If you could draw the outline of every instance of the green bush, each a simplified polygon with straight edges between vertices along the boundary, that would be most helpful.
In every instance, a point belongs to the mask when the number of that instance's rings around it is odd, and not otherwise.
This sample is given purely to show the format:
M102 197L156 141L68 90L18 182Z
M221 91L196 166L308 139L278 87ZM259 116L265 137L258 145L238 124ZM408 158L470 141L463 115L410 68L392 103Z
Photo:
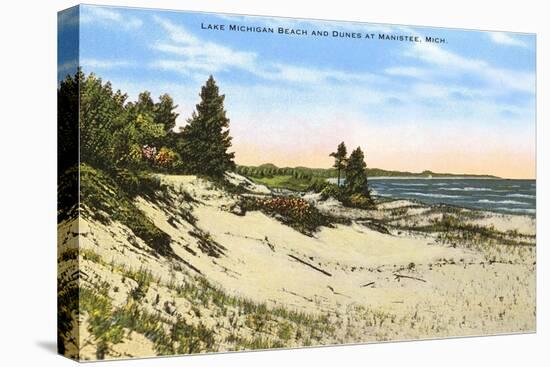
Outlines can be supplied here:
M118 169L116 172L116 176L115 178L119 186L131 197L136 196L139 191L140 184L138 176L136 172L131 171L127 169Z
M307 191L312 191L316 193L319 193L326 189L326 187L330 186L331 184L326 181L325 179L313 178L312 177L310 185L308 186Z
M321 226L332 226L331 218L321 213L315 206L300 198L290 197L275 197L267 199L246 199L241 203L241 207L245 210L259 210L278 219L283 223L290 226L303 234L310 236Z
M342 194L341 190L337 185L333 184L327 184L321 192L321 198L322 200L326 200L331 197L340 200Z
M350 195L345 201L345 205L351 207L365 209L369 209L373 207L374 205L373 201L370 197L365 195L361 193L357 193Z

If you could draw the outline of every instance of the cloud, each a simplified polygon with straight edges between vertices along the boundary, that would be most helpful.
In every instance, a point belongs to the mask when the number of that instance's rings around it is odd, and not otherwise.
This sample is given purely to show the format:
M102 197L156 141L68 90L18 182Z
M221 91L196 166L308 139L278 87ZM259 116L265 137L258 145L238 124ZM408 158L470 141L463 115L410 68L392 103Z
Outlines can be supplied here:
M428 70L422 68L406 66L400 67L393 67L385 69L385 73L394 76L403 76L415 78L424 78L432 74L432 72Z
M331 69L323 69L308 67L304 67L286 64L276 63L271 63L264 69L256 70L257 75L267 79L276 80L282 80L290 82L297 82L318 84L319 83L342 82L342 83L361 82L365 83L372 82L381 81L381 78L373 74L367 73L354 73Z
M179 56L179 59L160 59L152 63L151 67L175 71L187 75L191 75L196 72L202 73L207 72L211 73L229 70L231 68L236 68L253 74L258 77L275 81L313 83L336 82L373 82L382 79L374 74L366 73L353 73L330 69L325 69L265 61L259 62L259 57L257 53L246 51L238 51L226 46L213 42L204 41L189 32L182 26L156 16L155 19L168 34L170 42L162 41L153 45L153 49L167 54Z
M102 60L89 58L85 58L80 60L80 65L85 68L96 69L110 69L129 66L132 64L128 62L120 60Z
M530 74L494 68L482 60L466 58L432 45L409 49L410 57L415 57L429 64L428 66L397 66L371 72L357 72L276 62L256 53L205 40L189 32L185 27L162 18L154 18L167 33L166 38L158 41L151 47L163 56L150 64L153 68L175 72L185 75L187 80L198 88L210 73L215 73L217 78L223 82L224 92L231 96L227 103L235 102L230 111L248 116L248 111L242 111L242 106L261 106L262 113L255 119L261 119L265 115L291 116L307 121L317 119L311 111L323 111L322 114L332 115L335 107L358 115L390 120L397 114L406 114L409 118L427 120L470 118L482 118L489 123L495 123L502 119L502 109L514 110L514 106L507 103L495 103L495 99L506 90L533 92L529 83ZM260 80L254 85L238 86L225 80L224 71L239 71L250 74ZM461 82L463 75L473 74L492 85L466 86ZM516 107L517 117L508 114L506 118L518 120L517 116L528 116L531 105ZM418 79L405 84L394 76L405 76ZM399 31L413 34L413 30L403 28ZM445 75L446 82L440 80L440 75Z
M105 8L98 6L90 6L86 5L81 7L80 21L83 23L97 23L104 26L115 25L126 30L134 30L140 28L143 24L142 20L136 17L128 16L123 16L122 13L112 9Z
M517 71L494 66L483 60L472 58L467 58L443 49L435 44L423 43L416 43L411 50L405 51L405 55L411 57L419 59L429 64L433 64L441 68L441 70L448 74L453 73L473 75L489 84L491 88L501 91L516 91L533 94L535 93L535 76L534 72Z
M510 46L523 47L527 47L527 43L521 40L506 33L500 32L491 32L487 34L489 37L494 43L502 45Z
M170 42L162 41L153 45L153 49L167 54L179 56L178 60L172 60L162 59L152 63L152 66L166 70L171 70L186 74L190 74L196 71L205 72L217 72L226 70L230 67L235 67L247 70L255 67L257 54L250 52L237 51L225 46L212 42L203 41L189 32L182 26L176 25L167 20L156 17L154 18L168 34Z

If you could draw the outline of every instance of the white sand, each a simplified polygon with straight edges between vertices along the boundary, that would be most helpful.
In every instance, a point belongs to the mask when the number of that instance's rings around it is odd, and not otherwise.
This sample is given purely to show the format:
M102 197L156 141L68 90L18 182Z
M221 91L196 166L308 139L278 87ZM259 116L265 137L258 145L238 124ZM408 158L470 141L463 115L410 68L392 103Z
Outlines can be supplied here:
M345 312L352 306L363 306L393 313L398 321L377 330L376 340L403 339L531 331L535 329L535 274L533 261L511 252L507 258L514 259L514 264L488 263L486 254L472 250L436 245L433 238L406 234L398 235L382 234L357 223L320 229L313 237L309 237L260 212L249 212L242 217L229 211L238 198L213 187L210 183L191 176L161 176L162 181L170 186L174 207L169 208L138 198L136 203L158 227L170 235L174 252L199 271L210 281L230 294L310 313ZM79 226L80 247L100 254L104 261L123 264L132 269L146 268L163 282L173 281L186 282L188 275L174 270L173 261L151 256L146 245L137 237L137 247L128 241L129 229L120 224L108 226L84 219ZM224 254L217 259L201 252L196 238L187 233L195 228L183 220L170 224L169 218L182 208L190 211L198 219L196 226L225 248ZM81 267L92 276L118 286L118 292L109 292L115 306L122 306L130 290L135 286L129 278L123 284L121 275L90 261L81 261ZM471 220L476 224L492 226L501 231L515 230L525 234L534 234L535 220L531 217L488 214L482 219ZM160 296L162 301L159 306L147 305L153 312L165 312L162 305L165 300L172 302L177 313L194 320L188 302L178 298L169 290L155 283L146 295L150 299ZM140 335L134 335L111 351L111 357L152 355L150 342ZM383 217L383 211L415 206L413 202L402 200L381 205L373 216ZM360 319L349 323L348 329L360 336L341 340L355 341L369 340ZM66 230L60 232L60 251L74 245L76 233ZM336 202L329 201L319 204L334 212L346 211ZM247 185L252 192L266 195L270 190L258 184ZM204 309L201 318L205 323L215 325L216 317ZM192 204L180 201L184 190L200 202ZM410 209L421 218L427 208L417 207ZM244 181L239 175L230 177L235 184ZM351 210L351 218L366 214ZM195 273L190 267L182 265L190 275ZM395 274L414 278L396 278Z

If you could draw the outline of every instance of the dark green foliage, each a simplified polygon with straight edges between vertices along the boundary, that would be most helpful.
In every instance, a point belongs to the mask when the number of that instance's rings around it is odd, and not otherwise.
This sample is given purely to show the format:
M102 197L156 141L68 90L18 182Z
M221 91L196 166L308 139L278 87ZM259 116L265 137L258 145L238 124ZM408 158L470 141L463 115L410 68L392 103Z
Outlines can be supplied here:
M229 134L229 120L224 109L224 95L219 95L219 89L211 75L200 93L201 102L196 106L196 110L181 133L181 139L179 143L179 152L188 172L195 174L200 174L212 177L223 177L226 170L235 170L234 153L227 152L231 145L231 138Z
M126 111L125 134L130 138L131 142L140 146L152 146L160 148L168 132L171 128L166 127L176 123L165 109L174 108L173 104L167 105L168 101L172 101L166 99L158 104L154 103L148 90L139 94L137 101L128 103L125 107ZM162 103L162 115L157 114L157 110ZM168 118L168 122L163 120Z
M121 168L116 170L114 178L117 183L125 192L129 197L135 197L139 191L140 186L140 182L138 176L138 174L134 171L129 170L124 168Z
M338 174L337 181L337 185L340 186L341 171L346 168L347 158L347 150L344 142L341 142L338 146L336 151L331 153L330 156L335 158L335 162L333 166L333 167L337 169Z
M266 199L244 198L241 203L241 207L246 211L251 210L259 210L274 217L289 226L306 235L311 236L320 226L332 226L334 219L322 214L315 206L300 198L275 197L275 198Z
M172 130L175 126L177 115L174 111L176 106L170 96L166 94L160 96L158 102L154 102L148 91L140 93L137 102L127 102L127 95L119 91L113 91L110 82L103 83L102 79L93 74L85 75L79 70L74 76L69 76L61 82L58 90L59 172L63 173L67 169L76 165L78 161L88 164L110 174L121 168L133 170L148 169L164 171L182 171L181 160L175 150L175 134ZM80 144L80 157L78 157L78 144Z
M342 196L342 188L334 184L328 184L320 191L322 200L326 200L331 197L340 200Z
M370 208L374 204L371 198L368 183L366 166L364 154L358 146L351 154L348 160L345 168L346 180L343 190L344 195L340 196L344 205L360 208Z
M357 147L351 154L347 163L345 170L346 177L345 190L349 195L359 193L369 197L369 192L368 188L367 179L366 166L364 154L360 148L361 147Z
M122 168L116 170L114 179L121 189L131 198L133 198L139 195L144 196L152 196L153 193L161 189L160 179L145 171L135 171Z
M237 173L250 177L270 177L282 175L292 175L296 172L309 175L312 177L327 178L332 178L337 176L337 170L333 168L284 167L278 167L270 163L257 166L247 166L237 165ZM433 177L444 177L461 176L489 178L496 178L495 176L485 175L458 174L446 173L436 173L429 171L425 171L418 173L399 171L392 171L375 168L367 168L366 169L368 177L377 177L381 176L388 177L394 176L405 177L427 177L431 175Z
M324 179L317 178L313 178L311 181L310 185L308 186L307 191L311 191L316 193L320 193L327 189L326 188L331 186L335 186L336 185L331 184Z
M280 168L272 164L268 163L258 166L237 166L237 173L245 176L257 178L281 176L290 176L302 179L331 178L338 174L335 169L312 168L304 167L284 167Z
M78 187L79 171L78 166L75 165L62 172L58 172L57 194L58 202L57 214L59 223L64 220L75 218L78 214L79 186Z
M172 326L170 332L170 337L172 341L174 350L174 354L189 354L198 353L202 351L208 351L212 350L215 341L214 336L214 332L210 329L207 328L200 322L197 327L187 323L184 318L178 316L177 321Z
M66 79L61 82L57 92L57 107L58 115L57 119L58 127L58 175L63 174L68 168L76 166L78 162L78 129L79 107L79 88L80 83L83 79L82 73L79 69L75 76L68 75Z
M158 124L163 124L165 132L169 132L174 129L178 115L174 110L178 107L174 102L171 96L167 94L164 94L159 97L159 102L155 104L154 109L154 122Z
M117 156L121 154L116 148L114 134L124 127L124 104L127 97L119 91L113 92L110 82L103 84L101 79L92 74L86 77L79 72L80 83L80 156L81 162L85 162L93 166L107 170L111 170L117 161Z

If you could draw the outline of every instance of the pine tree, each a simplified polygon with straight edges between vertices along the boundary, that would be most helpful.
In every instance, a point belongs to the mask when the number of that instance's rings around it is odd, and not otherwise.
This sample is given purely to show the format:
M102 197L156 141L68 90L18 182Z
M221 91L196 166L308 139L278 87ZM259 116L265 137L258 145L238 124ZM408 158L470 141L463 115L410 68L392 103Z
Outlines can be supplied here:
M338 173L338 177L337 182L339 188L340 186L341 170L345 168L346 164L347 156L347 150L344 142L341 142L338 146L336 152L332 152L329 156L333 157L335 158L335 162L333 166L333 167L337 169Z
M222 177L226 170L235 170L234 153L227 150L231 147L231 138L229 134L229 120L224 109L224 101L225 95L221 95L214 79L211 75L200 92L201 101L196 106L196 110L182 131L181 149L180 154L189 172L195 174L203 174L212 177Z
M152 115L153 113L154 107L155 105L151 97L151 95L149 91L144 91L144 92L139 93L137 102L135 103L136 111L137 114L148 114Z
M350 155L345 168L346 177L345 190L349 195L360 194L370 198L368 187L365 157L363 152L358 146Z
M114 92L110 82L103 83L101 78L99 78L92 73L85 78L83 74L78 78L82 78L79 83L80 93L79 121L80 131L79 144L80 150L80 161L101 169L112 170L117 163L115 155L116 148L113 137L116 133L120 131L120 127L125 125L124 104L127 96L119 91Z
M166 132L171 132L175 126L177 117L180 115L174 111L178 106L174 104L174 102L170 95L164 94L159 97L159 102L154 105L154 123L162 123Z

